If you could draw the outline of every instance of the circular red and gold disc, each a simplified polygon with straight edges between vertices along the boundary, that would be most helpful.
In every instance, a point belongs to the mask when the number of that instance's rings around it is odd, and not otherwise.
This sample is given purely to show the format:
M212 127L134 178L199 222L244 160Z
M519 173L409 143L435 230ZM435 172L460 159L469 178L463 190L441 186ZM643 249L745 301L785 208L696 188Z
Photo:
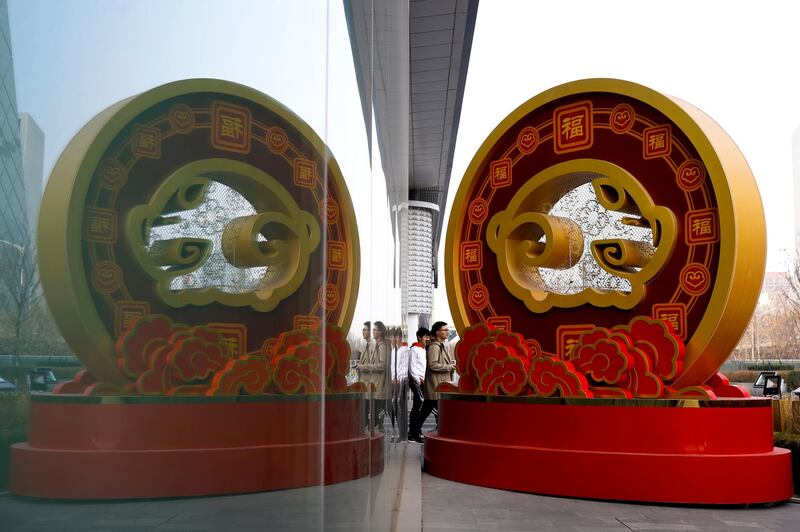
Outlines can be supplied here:
M759 192L745 159L727 134L705 114L688 104L633 83L605 78L572 82L544 92L518 107L491 133L469 165L456 196L447 231L445 276L453 316L459 329L480 322L512 330L537 341L543 351L563 356L582 333L596 326L611 327L629 322L635 316L649 316L669 321L686 343L685 371L673 385L680 387L701 384L724 362L743 333L758 299L765 263L765 224Z
M323 142L306 123L277 101L250 88L224 81L200 79L169 83L119 103L100 113L76 135L57 162L44 195L39 233L40 268L45 294L64 337L96 378L112 383L126 382L115 364L115 341L137 317L150 314L165 315L175 323L206 326L218 333L234 356L260 352L265 344L282 332L325 322L348 328L357 298L359 271L359 243L352 203L339 167Z

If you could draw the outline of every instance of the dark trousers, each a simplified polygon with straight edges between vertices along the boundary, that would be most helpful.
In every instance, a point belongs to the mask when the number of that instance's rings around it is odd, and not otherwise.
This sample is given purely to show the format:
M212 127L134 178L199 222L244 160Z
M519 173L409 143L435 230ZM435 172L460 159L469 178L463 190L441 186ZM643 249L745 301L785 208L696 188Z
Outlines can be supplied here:
M432 411L437 419L437 427L438 425L438 400L432 399L425 399L422 406L420 413L418 417L419 428L421 433L422 426Z
M424 401L424 396L419 381L413 378L409 378L409 387L412 397L412 407L409 418L410 423L409 430L409 437L421 436L421 428L424 420L420 420L421 409Z
M391 398L389 408L390 417L393 431L394 432L398 418L399 412L400 388L400 382L393 382L391 388Z
M365 429L372 433L376 431L383 432L383 423L386 410L386 399L370 398L365 400Z

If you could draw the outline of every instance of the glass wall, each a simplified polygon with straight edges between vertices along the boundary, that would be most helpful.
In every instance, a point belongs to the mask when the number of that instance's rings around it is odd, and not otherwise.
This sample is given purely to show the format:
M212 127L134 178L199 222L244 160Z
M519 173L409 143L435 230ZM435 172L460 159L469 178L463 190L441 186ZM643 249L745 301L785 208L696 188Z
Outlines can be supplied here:
M193 519L213 528L251 527L254 510L265 524L282 529L385 529L391 526L394 495L400 481L400 442L406 440L407 329L401 307L400 227L404 203L408 200L408 6L393 2L138 1L0 1L3 73L0 253L3 261L0 336L0 384L10 389L0 395L0 489L28 496L59 499L135 499L253 493L242 498L173 500L179 528ZM94 503L42 506L43 519L93 528L115 511L134 518L137 507ZM47 474L36 462L46 452L55 457ZM42 205L37 237L28 213ZM68 457L78 449L88 458L78 465ZM81 480L52 481L60 475Z

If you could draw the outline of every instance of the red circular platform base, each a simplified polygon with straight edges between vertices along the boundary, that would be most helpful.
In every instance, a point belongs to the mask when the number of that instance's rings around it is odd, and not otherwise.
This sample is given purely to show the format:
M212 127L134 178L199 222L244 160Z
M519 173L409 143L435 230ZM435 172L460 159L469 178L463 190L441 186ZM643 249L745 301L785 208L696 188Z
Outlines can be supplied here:
M217 398L195 397L96 397L45 395L32 395L28 442L11 446L11 492L20 495L53 498L140 498L190 496L252 492L342 482L383 471L383 435L364 432L364 401L361 394L331 394L323 396L262 396Z
M543 494L598 499L697 504L745 504L784 501L793 495L790 452L773 446L771 400L757 399L703 401L691 400L580 400L443 394L439 404L439 432L427 436L424 451L426 472L441 478L490 487Z

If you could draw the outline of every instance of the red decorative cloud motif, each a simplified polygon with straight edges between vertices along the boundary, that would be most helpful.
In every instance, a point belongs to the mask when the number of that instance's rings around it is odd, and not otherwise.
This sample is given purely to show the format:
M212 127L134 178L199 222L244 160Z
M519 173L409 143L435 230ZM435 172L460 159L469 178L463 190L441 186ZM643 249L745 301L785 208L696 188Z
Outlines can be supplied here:
M470 357L472 349L490 335L492 331L489 326L483 323L480 323L465 329L460 339L455 348L456 368L461 378L470 373Z
M224 368L229 359L225 356L223 346L219 343L211 343L199 337L190 337L174 343L167 357L167 363L176 369L179 379L184 382L191 382L205 379Z
M675 389L669 386L665 387L665 394L667 398L676 399L691 399L710 400L717 399L717 396L709 386L703 385L693 386L680 389Z
M291 346L286 354L272 361L274 368L274 380L280 392L285 394L308 393L318 393L322 391L323 385L323 379L321 371L323 351L322 344L315 342L303 343L305 344ZM332 368L332 360L328 367Z
M529 348L524 339L520 334L509 331L501 330L496 330L492 336L493 341L499 345L502 345L507 347L511 353L521 358L528 360L531 358L531 353Z
M527 359L523 359L512 355L499 360L492 364L488 371L480 377L479 384L479 392L483 394L492 395L508 395L512 396L520 394L526 386L528 382L528 370L529 364Z
M205 325L190 326L172 322L167 316L149 315L137 319L120 337L116 343L117 365L132 382L122 387L97 382L88 372L59 387L60 393L155 394L180 395L254 394L267 392L273 382L281 393L317 393L325 389L338 392L361 390L361 386L348 387L346 377L348 372L351 352L343 330L331 324L282 333L279 337L265 341L260 351L231 360L232 352L226 349L223 336L217 331Z
M479 323L465 330L455 349L456 367L459 374L458 390L463 393L472 393L481 389L481 380L483 376L489 373L494 364L499 363L509 357L514 357L523 361L522 366L527 374L531 353L531 349L522 336L513 332L495 329L484 323ZM505 389L507 393L519 386L510 384ZM524 391L524 383L515 394ZM491 386L484 382L484 386Z
M471 369L477 377L478 381L480 381L481 376L489 372L492 366L501 361L511 356L511 352L508 347L496 344L492 342L484 342L475 347L472 352L471 361Z
M268 359L272 357L278 344L277 338L268 338L263 344L261 350L261 354Z
M346 391L352 393L367 393L367 388L364 382L359 381L348 385Z
M458 388L459 392L464 393L471 393L475 391L478 387L478 380L476 376L471 372L466 374L459 374Z
M193 396L202 395L206 394L209 388L209 385L204 383L205 384L182 385L171 388L167 391L167 396Z
M312 337L311 330L307 329L299 329L281 333L278 337L276 346L274 346L272 354L273 358L283 356L288 353L289 349L293 346L300 345L308 342Z
M168 317L161 315L147 315L139 318L116 340L117 366L127 377L136 378L144 371L148 369L149 356L159 347L168 343L169 336L175 331L174 325Z
M272 381L273 369L267 358L259 355L253 355L229 361L223 370L215 374L206 395L239 395L243 393L253 395L264 393Z
M683 360L685 353L685 346L683 341L665 321L642 316L638 316L631 320L626 328L633 339L633 345L645 352L651 360L651 365L655 374L659 376L664 382L671 382L679 375L683 368Z
M54 394L82 394L88 387L97 382L95 377L85 369L78 372L73 378L72 380L60 383L55 386L52 392Z
M578 345L589 345L593 344L602 339L607 339L613 334L611 330L607 328L603 327L597 327L590 330L585 333L578 338Z
M456 393L459 391L458 387L451 382L443 382L436 386L435 393Z
M168 355L172 347L168 342L159 347L150 355L148 363L148 370L144 372L137 378L134 389L138 393L144 395L157 395L163 393L180 382L177 376L177 372L168 364Z
M705 385L710 387L717 397L726 398L747 398L751 396L745 389L739 386L730 384L729 379L721 373L717 372L716 374L709 378Z
M589 387L595 398L631 399L634 395L627 389L616 387Z
M213 344L220 344L222 340L221 335L217 332L212 330L206 326L193 326L182 337L196 337ZM170 338L171 343L175 343L180 337L175 332ZM224 349L222 353L226 353Z
M333 361L333 367L328 371L327 386L330 391L345 391L347 386L346 380L345 376L349 370L351 351L350 346L346 339L346 336L343 330L330 324L326 324L325 329L325 345L328 352L328 359Z
M90 385L83 391L82 395L89 396L120 396L129 395L125 388L108 383L102 382L97 382Z
M531 358L542 355L543 351L540 343L535 339L525 339L525 343L527 347Z
M740 398L744 392L721 380L709 380L708 385L677 390L667 387L665 383L674 381L682 373L685 348L683 342L665 321L639 315L625 325L612 328L596 327L581 335L568 361L562 361L556 356L542 351L540 343L535 339L526 339L510 331L494 329L486 324L478 324L465 330L455 352L457 368L460 375L458 389L460 393L562 395L579 397L640 398L676 397L697 398L709 398L728 395ZM519 385L515 378L520 364L527 370L529 387Z
M587 381L584 375L576 371L571 363L546 356L538 356L531 361L529 376L529 382L535 394L547 397L557 394L563 397L592 397L593 393L589 389Z
M575 351L575 356L571 361L577 370L598 383L615 384L619 383L629 368L633 366L633 358L628 351L621 335L611 335L615 338L600 339L589 345L581 343Z
M651 371L651 361L644 352L636 347L629 347L628 352L632 358L633 362L632 366L626 375L626 379L627 383L624 387L630 390L635 397L648 398L658 398L662 396L664 391L664 385L661 379Z

